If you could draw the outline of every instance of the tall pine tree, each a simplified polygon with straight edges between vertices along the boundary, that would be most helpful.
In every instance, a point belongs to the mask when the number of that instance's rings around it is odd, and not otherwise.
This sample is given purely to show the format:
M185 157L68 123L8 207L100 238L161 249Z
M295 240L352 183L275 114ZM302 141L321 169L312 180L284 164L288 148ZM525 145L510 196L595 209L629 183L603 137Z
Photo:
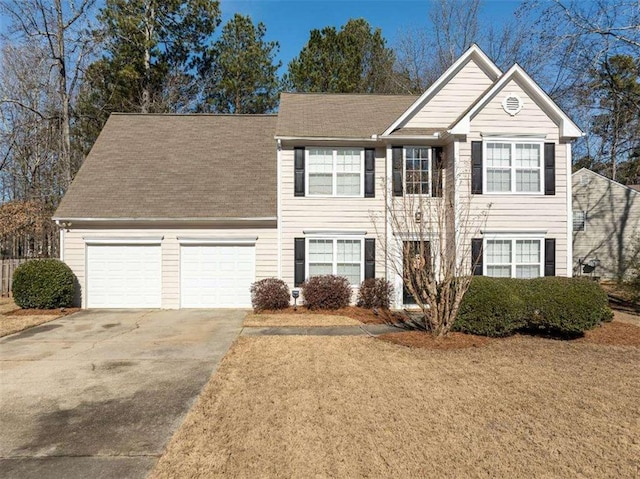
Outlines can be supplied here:
M289 63L288 72L284 80L285 89L303 92L366 93L385 93L394 92L397 88L394 82L395 75L393 68L395 59L393 51L386 47L386 42L379 28L373 30L365 19L350 19L339 31L332 27L326 27L321 30L311 30L309 40L298 56Z
M211 47L211 37L220 22L219 2L208 0L107 0L98 17L101 27L95 34L104 46L105 54L88 68L78 104L80 119L78 126L81 146L85 151L90 147L111 112L169 112L194 110L197 106L199 78L198 72L202 72L207 50Z
M237 14L223 27L221 36L212 47L208 64L202 77L206 79L204 93L205 102L204 109L221 113L266 113L274 110L278 101L278 81L277 71L281 64L273 62L279 48L278 41L265 42L266 26L262 23L254 24L249 16Z

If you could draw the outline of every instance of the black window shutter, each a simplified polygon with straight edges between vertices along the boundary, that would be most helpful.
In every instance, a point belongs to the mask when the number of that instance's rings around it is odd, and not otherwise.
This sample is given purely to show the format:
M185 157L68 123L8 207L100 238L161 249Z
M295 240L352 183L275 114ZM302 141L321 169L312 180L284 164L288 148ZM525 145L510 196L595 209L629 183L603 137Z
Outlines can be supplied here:
M472 168L472 194L483 194L483 189L482 185L483 181L483 162L482 141L472 141L471 144Z
M545 195L555 195L555 143L544 143L544 161L545 169L544 167L545 181Z
M375 239L370 239L366 238L365 241L365 266L364 275L365 279L375 278Z
M305 280L305 238L295 238L294 249L295 249L294 254L295 263L294 266L294 283L295 287L300 286Z
M375 198L375 149L371 148L364 149L365 156L365 160L364 195L367 198Z
M294 196L305 196L305 147L295 147L294 150Z
M473 275L483 276L483 242L482 238L472 238L471 250Z
M392 146L392 176L393 196L403 196L403 146Z
M555 276L556 264L556 238L545 238L545 255L544 276Z
M442 197L442 191L443 177L442 173L444 160L443 155L443 147L433 147L432 150L432 197Z

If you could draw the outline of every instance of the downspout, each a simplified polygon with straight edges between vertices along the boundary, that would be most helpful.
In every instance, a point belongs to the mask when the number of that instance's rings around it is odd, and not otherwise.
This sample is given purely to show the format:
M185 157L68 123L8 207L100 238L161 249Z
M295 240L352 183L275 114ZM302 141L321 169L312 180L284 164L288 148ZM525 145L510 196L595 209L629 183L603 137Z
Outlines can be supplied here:
M280 138L277 141L277 247L278 251L277 256L277 277L282 280L282 219L281 190L281 183L282 179L281 174L281 156L282 144Z

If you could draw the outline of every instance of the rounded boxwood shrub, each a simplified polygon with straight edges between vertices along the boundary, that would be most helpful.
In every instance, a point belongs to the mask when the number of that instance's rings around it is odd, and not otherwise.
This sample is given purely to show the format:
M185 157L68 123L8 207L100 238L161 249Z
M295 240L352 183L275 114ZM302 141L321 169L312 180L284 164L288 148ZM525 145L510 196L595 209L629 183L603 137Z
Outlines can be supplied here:
M525 303L522 297L522 292L525 280L520 280L508 278L495 278L479 276L473 278L468 290L464 296L455 322L452 330L473 334L495 337L507 336L526 326L526 312Z
M290 303L290 293L287 284L283 281L277 278L268 278L255 282L251 286L251 290L252 305L255 311L270 310L284 309L288 307Z
M333 275L322 275L320 276L315 276L307 280L301 287L305 305L310 309L338 309L349 305L351 298L352 290L348 280L345 277Z
M528 281L527 296L527 328L534 330L542 330L548 334L565 335L577 335L596 326L601 322L611 320L613 315L608 305L608 296L598 283L588 279L555 277L543 277L533 279Z
M359 288L357 303L358 307L369 308L389 308L394 290L392 283L383 278L370 278L363 281Z
M12 284L13 298L16 304L22 308L51 309L72 306L75 292L75 276L69 267L61 261L56 259L35 259L22 264L15 270Z

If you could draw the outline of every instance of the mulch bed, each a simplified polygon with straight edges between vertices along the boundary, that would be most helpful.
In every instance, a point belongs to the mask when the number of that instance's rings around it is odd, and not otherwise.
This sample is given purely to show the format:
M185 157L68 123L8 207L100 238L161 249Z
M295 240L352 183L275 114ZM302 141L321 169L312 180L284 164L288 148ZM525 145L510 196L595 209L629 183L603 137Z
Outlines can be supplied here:
M429 333L418 331L408 331L406 332L388 333L376 336L376 338L396 344L413 348L419 348L439 350L461 349L477 347L482 347L495 339L486 337L454 332L449 333L446 337L437 337Z
M618 321L605 323L601 326L586 332L584 336L575 340L579 342L623 346L631 346L640 347L640 327L631 324Z
M81 308L62 308L58 309L18 309L4 313L2 314L5 316L37 316L44 315L65 316L80 311Z
M304 306L298 306L296 310L292 307L279 310L267 310L261 311L257 314L301 314L299 315L314 314L345 316L360 321L366 324L391 324L399 321L394 314L386 310L381 310L376 313L372 310L353 306L332 310L311 310Z
M490 342L506 340L510 338L492 338L455 332L451 332L445 337L436 337L431 334L420 331L404 331L384 334L377 336L378 339L413 348L435 349L439 350L460 349L485 346ZM574 339L544 338L551 341L563 341L607 345L640 347L640 327L628 323L613 321L602 325L592 330L585 332L584 336ZM529 336L520 334L515 336Z

